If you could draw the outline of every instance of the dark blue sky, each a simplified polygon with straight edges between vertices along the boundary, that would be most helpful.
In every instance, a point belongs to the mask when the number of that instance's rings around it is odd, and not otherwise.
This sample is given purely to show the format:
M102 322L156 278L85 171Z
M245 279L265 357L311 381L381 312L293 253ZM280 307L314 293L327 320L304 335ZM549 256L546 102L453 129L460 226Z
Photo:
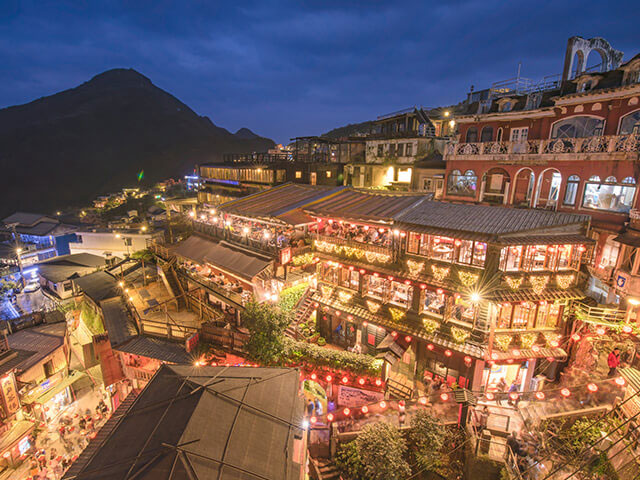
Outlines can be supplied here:
M77 85L104 70L116 67L132 67L212 121L233 131L244 126L282 143L292 136L319 134L340 125L374 118L378 115L413 105L435 106L461 101L472 83L479 89L495 81L514 76L521 60L523 76L535 78L561 72L566 39L573 35L605 37L629 59L640 50L640 3L636 0L562 1L477 0L411 1L270 1L212 0L190 1L135 0L127 2L92 0L25 1L1 0L0 9L0 107L21 103Z

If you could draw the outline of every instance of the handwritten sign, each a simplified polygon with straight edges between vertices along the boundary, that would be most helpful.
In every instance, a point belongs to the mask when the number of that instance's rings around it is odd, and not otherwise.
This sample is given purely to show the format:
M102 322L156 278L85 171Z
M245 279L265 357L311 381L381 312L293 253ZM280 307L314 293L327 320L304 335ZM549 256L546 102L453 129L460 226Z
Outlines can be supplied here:
M358 407L363 405L377 402L384 399L384 394L380 392L369 391L346 386L338 386L338 404L341 406Z

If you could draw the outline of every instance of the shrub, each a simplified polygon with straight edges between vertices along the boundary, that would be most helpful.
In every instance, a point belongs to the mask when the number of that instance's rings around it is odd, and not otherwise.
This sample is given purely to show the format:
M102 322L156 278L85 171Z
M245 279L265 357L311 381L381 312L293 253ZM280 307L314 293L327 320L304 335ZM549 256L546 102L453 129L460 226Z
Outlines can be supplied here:
M283 360L293 362L305 361L316 366L324 366L335 369L342 370L340 369L348 370L354 373L375 376L379 376L382 362L369 355L329 349L313 344L286 339L283 355Z
M326 341L324 337L319 337L317 343L320 346L324 346L326 345Z
M90 331L94 334L100 334L105 332L104 326L102 320L98 314L88 305L86 301L83 301L80 307L81 313L80 317L82 321Z
M411 468L404 458L407 447L405 441L396 427L386 422L378 422L363 426L362 433L356 438L357 451L363 464L367 479L376 480L400 480L411 476Z
M245 346L248 355L255 361L264 365L276 364L282 356L284 348L284 331L289 323L288 316L282 312L265 303L257 303L252 301L245 306L245 310L242 315L243 321L250 333L250 337Z
M441 452L447 437L447 432L445 427L427 410L423 409L419 409L411 419L410 423L411 429L409 433L409 438L413 448L412 449L418 465L423 469L434 471L443 465L442 456Z
M339 445L336 452L335 461L336 466L340 471L343 477L353 480L366 480L364 466L358 452L356 441L355 440L348 443L343 443Z
M280 292L280 297L278 302L278 306L282 312L288 314L292 312L304 294L304 293L308 287L308 283L302 283L291 287L284 289Z

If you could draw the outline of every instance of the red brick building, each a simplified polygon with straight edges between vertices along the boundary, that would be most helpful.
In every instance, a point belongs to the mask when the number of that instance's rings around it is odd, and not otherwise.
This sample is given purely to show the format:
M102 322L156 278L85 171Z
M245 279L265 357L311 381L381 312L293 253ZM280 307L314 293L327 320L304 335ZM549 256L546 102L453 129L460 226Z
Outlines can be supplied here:
M622 55L601 38L587 40L574 37L569 40L563 75L536 84L521 78L498 84L489 89L468 94L463 113L456 117L459 130L458 141L448 144L444 155L447 164L445 197L447 201L508 205L526 208L538 208L591 215L593 236L596 241L589 292L603 303L619 302L621 297L640 295L640 281L633 287L638 270L640 239L625 231L632 211L638 209L637 184L639 180L640 124L640 54L622 64ZM602 65L585 72L583 66L590 51L602 57Z

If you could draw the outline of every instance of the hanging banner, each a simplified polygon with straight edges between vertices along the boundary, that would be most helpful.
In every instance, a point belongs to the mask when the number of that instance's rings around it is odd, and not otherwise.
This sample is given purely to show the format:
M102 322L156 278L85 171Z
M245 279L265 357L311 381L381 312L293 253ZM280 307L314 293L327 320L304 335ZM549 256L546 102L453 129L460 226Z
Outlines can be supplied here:
M377 402L384 399L384 393L354 388L340 385L338 388L338 404L341 406L356 407Z

